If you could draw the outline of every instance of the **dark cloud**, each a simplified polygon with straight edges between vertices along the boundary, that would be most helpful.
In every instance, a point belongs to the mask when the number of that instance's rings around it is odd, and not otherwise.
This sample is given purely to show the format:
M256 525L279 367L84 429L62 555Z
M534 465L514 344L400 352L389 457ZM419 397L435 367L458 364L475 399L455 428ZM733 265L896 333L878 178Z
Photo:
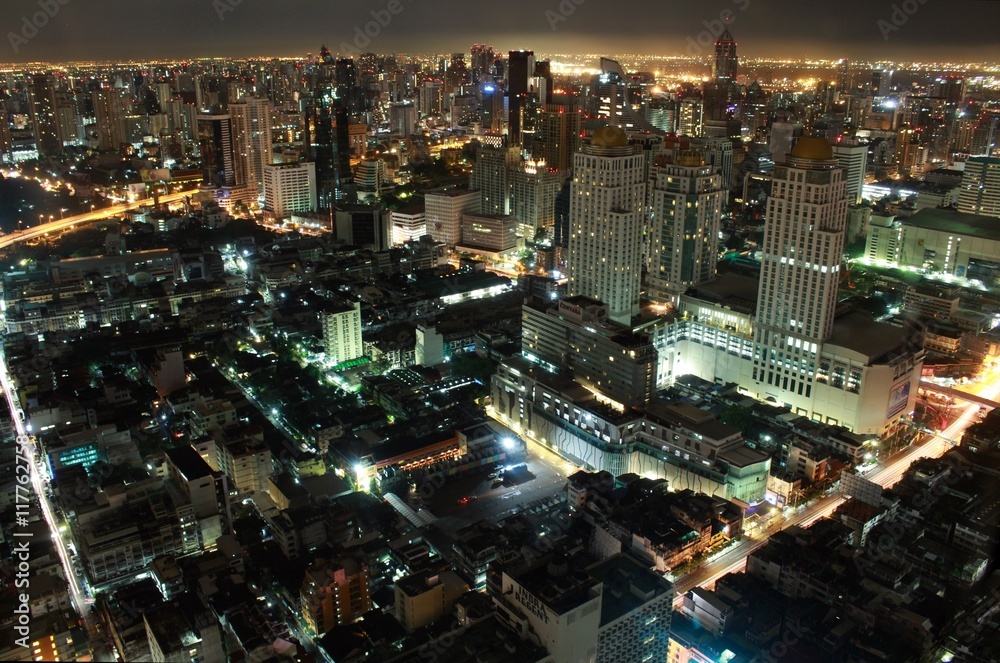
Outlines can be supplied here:
M447 52L467 49L472 42L487 42L501 49L530 48L539 53L615 53L684 54L703 31L710 31L727 17L744 53L753 56L950 59L956 61L1000 59L996 27L1000 22L1000 2L975 0L511 0L478 2L470 0L368 0L361 2L318 0L5 0L0 4L1 62L261 55L296 55L316 51L323 42L336 52L342 44L351 46L359 33L375 34L366 50L381 52ZM25 43L33 16L46 23ZM37 16L47 6L54 16L43 21Z

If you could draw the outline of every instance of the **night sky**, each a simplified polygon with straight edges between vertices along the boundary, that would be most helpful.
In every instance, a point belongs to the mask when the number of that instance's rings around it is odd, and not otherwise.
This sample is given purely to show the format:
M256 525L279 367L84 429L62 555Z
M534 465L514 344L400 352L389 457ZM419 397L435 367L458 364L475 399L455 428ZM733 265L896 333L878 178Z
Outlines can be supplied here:
M276 0L4 0L0 5L0 25L5 38L0 48L0 62L185 58L217 56L294 56L317 51L324 42L335 52L354 40L355 29L373 20L370 13L397 3L398 13L388 23L364 49L376 52L434 52L467 51L473 42L484 42L502 50L529 48L540 54L569 53L642 53L664 55L694 53L693 41L726 10L732 13L731 28L744 55L804 58L901 59L1000 60L1000 2L988 0L584 0ZM40 11L39 3L54 6L63 1L55 17L31 39L12 48L10 33L22 33L23 19ZM894 5L917 9L911 16L897 12L898 30L891 30Z

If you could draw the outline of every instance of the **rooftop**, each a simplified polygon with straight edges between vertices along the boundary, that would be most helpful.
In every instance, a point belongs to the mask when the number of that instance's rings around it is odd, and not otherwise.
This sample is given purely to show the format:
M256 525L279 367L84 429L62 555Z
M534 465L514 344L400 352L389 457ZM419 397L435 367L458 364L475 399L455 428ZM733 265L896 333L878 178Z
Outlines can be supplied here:
M907 329L873 321L865 313L855 312L840 317L835 320L833 332L826 344L842 347L865 356L871 360L875 360L899 348L911 334Z
M592 565L588 570L593 577L604 584L602 595L601 626L611 623L655 598L667 594L671 596L666 600L672 600L673 586L669 581L651 571L646 567L627 555L620 554Z
M973 237L995 241L1000 241L1000 226L996 218L984 215L968 214L945 208L924 208L912 216L901 221L905 227L912 227Z
M191 481L197 479L203 478L212 474L211 468L192 445L186 445L172 448L166 451L167 456L186 480Z

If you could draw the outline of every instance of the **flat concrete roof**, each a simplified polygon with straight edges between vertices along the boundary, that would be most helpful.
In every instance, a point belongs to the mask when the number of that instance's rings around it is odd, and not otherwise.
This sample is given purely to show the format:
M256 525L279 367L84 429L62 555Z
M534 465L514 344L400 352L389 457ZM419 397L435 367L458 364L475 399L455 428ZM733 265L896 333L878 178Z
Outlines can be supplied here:
M824 344L842 347L856 352L872 359L876 359L898 348L905 340L909 333L906 329L874 321L865 314L860 312L853 312L835 319L832 335Z
M1000 222L994 217L959 212L954 210L939 208L925 208L908 218L900 220L905 227L913 227L991 240L1000 241Z

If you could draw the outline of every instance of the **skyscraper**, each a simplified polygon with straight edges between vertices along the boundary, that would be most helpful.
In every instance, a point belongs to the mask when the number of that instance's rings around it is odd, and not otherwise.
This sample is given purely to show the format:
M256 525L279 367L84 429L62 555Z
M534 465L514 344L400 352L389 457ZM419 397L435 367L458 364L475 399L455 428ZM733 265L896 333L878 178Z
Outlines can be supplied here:
M561 104L548 104L539 119L539 125L532 148L533 157L544 159L549 166L559 171L567 178L572 166L574 154L578 151L580 142L580 130L583 117L582 111L573 104Z
M676 150L670 160L663 156L654 164L651 195L653 216L649 276L649 295L653 300L676 303L676 297L688 288L714 279L716 272L723 200L722 177L706 162L704 153L698 150Z
M0 100L0 163L5 163L13 161L12 144L12 138L10 130L10 126L9 117L5 101Z
M350 140L347 109L331 97L328 89L320 88L307 122L311 158L316 164L316 173L318 193L318 206L320 210L330 210L338 202L354 202L356 197L350 163Z
M588 296L608 304L610 319L627 325L639 311L644 219L643 211L646 194L645 157L640 146L630 145L623 129L607 125L599 130L574 158L574 173L570 201L570 229L568 265L570 294Z
M991 216L1000 218L1000 158L981 156L970 158L966 163L958 201L958 210L965 213Z
M518 235L532 241L539 230L551 229L555 222L554 216L555 200L563 180L563 175L551 167L543 160L529 160L521 163L511 174L511 213L518 221Z
M316 210L317 200L317 190L315 164L310 161L300 163L269 164L264 167L263 189L265 200L265 209L273 213L276 218L283 218L294 212L310 212Z
M508 94L509 98L508 129L509 138L512 144L521 145L521 134L523 126L523 114L530 92L530 78L534 77L535 61L533 51L518 50L509 52L508 74Z
M461 231L462 215L467 214L480 214L481 197L478 191L455 187L445 187L426 192L425 199L425 213L426 233L436 241L452 247L461 242Z
M848 200L845 172L839 167L828 140L816 137L799 138L786 163L776 167L767 210L756 324L754 332L755 351L753 379L759 390L787 403L810 402L823 344L832 334L846 231Z
M233 145L232 126L232 117L227 114L198 115L198 138L205 184L220 187L233 187L246 181L239 179L238 174L245 174L237 161Z
M38 153L40 158L56 156L62 153L62 146L59 138L57 125L56 94L51 77L44 74L32 75L30 84L27 89L29 103Z
M232 117L234 145L237 158L243 162L242 168L246 175L246 184L257 186L259 193L263 193L264 177L264 168L273 162L272 154L271 107L269 100L250 96L229 105L229 110Z
M715 44L714 77L717 84L727 87L736 82L738 67L737 44L727 28Z
M521 160L519 147L502 140L499 145L482 143L478 145L470 181L470 189L479 190L482 200L481 213L504 216L511 213L511 173Z
M839 164L846 172L847 188L850 204L857 204L861 202L868 157L868 146L860 143L855 139L839 139L833 145L833 153Z

